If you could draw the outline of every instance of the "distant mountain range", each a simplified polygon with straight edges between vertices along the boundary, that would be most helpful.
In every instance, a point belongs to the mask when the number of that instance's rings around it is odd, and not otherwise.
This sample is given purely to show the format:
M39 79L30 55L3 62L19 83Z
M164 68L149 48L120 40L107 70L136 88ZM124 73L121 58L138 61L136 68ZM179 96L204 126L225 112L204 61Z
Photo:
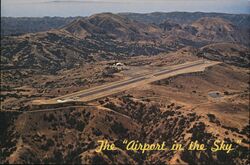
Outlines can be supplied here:
M59 28L71 22L78 17L70 17L66 18L60 17L45 17L41 18L31 17L1 17L1 36L14 35L18 35L27 33L31 33L45 31L56 28Z
M120 15L124 16L137 21L142 21L146 23L153 23L158 24L165 21L166 20L171 20L179 24L189 24L203 17L213 17L211 18L218 17L227 20L231 22L235 25L239 27L245 28L249 28L250 24L250 14L233 14L217 13L213 13L193 12L195 13L189 12L173 12L167 13L159 12L155 12L153 13L146 14L132 13L121 13Z
M132 13L121 13L117 14L139 22L159 24L167 20L170 20L179 24L189 24L203 17L219 17L227 20L231 22L235 25L242 28L246 28L250 27L250 14L235 14L213 13L209 13L197 12L193 13L185 12L172 12L168 13L158 12L146 14ZM82 17L66 17L68 18L60 17L41 17L43 18L35 17L1 17L1 35L17 35L25 33L45 31L52 29L59 28L66 25L72 21L79 18L84 18Z
M249 62L249 51L248 47L249 43L249 15L238 15L207 13L161 13L141 14L125 13L121 14L101 13L89 17L67 18L3 18L2 27L3 33L13 35L11 36L4 36L1 40L2 46L1 57L2 55L1 63L2 69L20 68L33 69L37 69L54 73L59 70L65 68L72 68L86 62L93 62L101 60L119 59L137 55L156 55L163 52L175 51L186 46L191 46L197 49L196 54L211 59L220 60L240 66L248 66ZM218 50L218 44L228 45L233 52L232 56L225 56L223 50ZM24 33L21 35L13 34L14 28L21 29L15 33Z

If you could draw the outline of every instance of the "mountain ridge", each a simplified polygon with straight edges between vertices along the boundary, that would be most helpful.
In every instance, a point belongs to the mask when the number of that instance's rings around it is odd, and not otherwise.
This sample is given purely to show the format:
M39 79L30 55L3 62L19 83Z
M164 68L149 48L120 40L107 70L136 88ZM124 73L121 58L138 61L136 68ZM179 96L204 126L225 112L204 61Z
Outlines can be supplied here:
M171 12L167 13L161 12L154 12L146 14L136 13L118 13L118 15L124 16L130 19L146 23L152 23L159 24L167 19L171 19L177 23L189 23L202 17L207 16L212 17L219 16L225 19L229 20L235 24L240 27L247 28L250 26L250 14L235 14L219 13L189 12ZM22 17L1 17L1 26L3 30L1 32L1 36L12 35L18 35L26 33L33 32L46 31L55 28L59 28L71 22L76 19L80 18L84 18L86 17L77 17Z
M108 13L103 13L84 18L80 18L59 29L52 29L44 32L30 33L17 36L7 36L2 38L1 42L2 46L1 57L1 69L16 68L21 68L40 69L46 72L55 73L64 68L70 69L85 63L103 60L115 60L124 59L131 56L144 55L148 56L155 55L164 52L174 51L187 46L191 46L198 49L210 44L221 43L233 43L243 45L247 45L249 42L247 32L241 30L230 21L219 18L212 18L204 17L199 19L188 25L174 23L173 27L167 30L163 24L157 25L149 23L138 22L116 14ZM170 20L165 20L165 26L173 26L166 23ZM248 58L248 55L243 55Z

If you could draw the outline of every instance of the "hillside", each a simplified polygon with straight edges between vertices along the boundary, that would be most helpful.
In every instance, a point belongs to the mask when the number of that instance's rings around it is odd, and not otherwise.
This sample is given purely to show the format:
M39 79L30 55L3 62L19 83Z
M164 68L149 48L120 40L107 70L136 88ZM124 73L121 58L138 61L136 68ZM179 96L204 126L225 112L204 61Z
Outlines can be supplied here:
M160 43L158 42L161 31L159 28L145 24L139 23L134 23L134 22L113 14L105 14L100 17L100 15L95 15L85 19L79 19L60 29L36 33L30 33L19 36L5 37L2 40L2 59L1 61L3 69L13 68L40 69L54 73L63 68L72 68L86 62L92 62L104 59L119 59L135 55L155 55L161 52L168 51L169 48L165 47ZM111 23L116 27L117 31L113 30L114 28L109 29ZM135 43L135 39L141 41Z
M214 18L213 18L204 17L192 23L191 26L195 28L197 31L196 35L198 38L199 39L204 39L208 40L212 42L223 42L228 41L234 43L244 43L246 46L249 42L249 40L247 36L245 35L248 34L243 32L231 22L221 18L216 17Z
M88 36L93 36L110 37L111 39L118 40L127 40L131 41L146 40L154 40L159 39L162 32L157 26L150 25L133 21L115 14L107 13L104 13L100 14L96 14L84 19L85 18L78 19L74 21L70 24L63 28L67 31L83 39L87 37Z
M231 22L237 26L243 28L247 28L248 30L250 23L249 18L250 16L247 14L234 14L214 13L210 13L196 12L192 13L188 12L173 12L167 13L159 12L155 12L153 13L144 14L134 13L120 13L120 15L124 16L133 20L134 20L147 23L153 23L158 24L165 21L166 20L171 20L177 23L182 24L190 24L195 21L203 17L207 17L211 18L218 17L227 20Z
M89 17L77 19L62 28L36 33L29 33L18 36L7 36L2 38L1 65L2 69L14 69L18 68L29 69L34 69L47 72L54 73L64 68L73 68L88 62L93 62L102 60L121 59L131 56L140 55L156 55L162 52L174 51L187 46L192 46L196 48L201 48L208 44L224 42L245 45L249 44L249 38L247 38L247 32L242 31L230 22L221 18L209 18L205 17L198 20L189 25L174 23L168 20L158 26L151 24L147 24L140 22L134 21L118 15L109 13L103 13L94 15Z
M238 66L245 67L249 67L250 59L250 49L244 46L230 43L217 43L219 44L215 44L207 45L201 48L197 54L198 56L207 58L211 60L217 60L222 61L226 63L231 64Z
M144 14L134 13L119 13L118 15L122 16L135 21L146 23L153 23L158 25L167 20L171 20L176 23L181 24L190 24L195 21L203 17L210 17L208 18L218 17L227 20L231 22L238 27L245 29L249 29L250 23L250 16L246 14L235 14L213 13L209 13L197 12L193 13L183 12L172 12L168 13L158 12L153 13ZM20 18L8 17L1 17L1 28L2 26L1 36L12 35L20 35L20 34L37 32L46 31L52 29L59 28L65 26L74 20L84 17L70 17L66 18L60 17L46 17L40 18L24 17Z

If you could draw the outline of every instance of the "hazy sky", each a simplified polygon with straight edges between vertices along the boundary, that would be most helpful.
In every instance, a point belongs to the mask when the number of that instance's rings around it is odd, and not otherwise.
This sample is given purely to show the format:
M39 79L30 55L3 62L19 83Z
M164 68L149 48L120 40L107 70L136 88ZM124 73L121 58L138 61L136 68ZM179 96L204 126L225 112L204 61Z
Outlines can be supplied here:
M158 12L185 11L194 12L198 11L205 12L212 12L235 13L250 13L250 0L1 0L2 3L1 8L1 15L5 16L24 17L22 16L31 17L54 16L61 16L65 17L70 16L86 16L97 13L104 12L112 12L116 13L121 12L134 12L141 13Z

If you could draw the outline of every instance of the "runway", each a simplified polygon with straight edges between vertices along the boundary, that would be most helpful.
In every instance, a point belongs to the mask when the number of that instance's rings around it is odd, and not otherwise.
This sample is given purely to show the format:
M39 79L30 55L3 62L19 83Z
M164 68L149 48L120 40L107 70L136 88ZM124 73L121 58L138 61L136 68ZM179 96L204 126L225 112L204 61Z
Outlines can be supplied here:
M163 79L181 74L196 72L202 71L207 67L218 64L219 62L206 61L202 60L197 60L199 61L189 62L182 64L169 67L171 68L165 69L161 69L161 70L154 73L147 74L137 77L135 77L124 80L114 82L105 84L100 86L88 89L82 90L78 92L73 93L59 97L48 100L39 100L34 102L37 104L52 104L70 102L75 101L79 101L88 102L114 94L133 88L153 82Z

